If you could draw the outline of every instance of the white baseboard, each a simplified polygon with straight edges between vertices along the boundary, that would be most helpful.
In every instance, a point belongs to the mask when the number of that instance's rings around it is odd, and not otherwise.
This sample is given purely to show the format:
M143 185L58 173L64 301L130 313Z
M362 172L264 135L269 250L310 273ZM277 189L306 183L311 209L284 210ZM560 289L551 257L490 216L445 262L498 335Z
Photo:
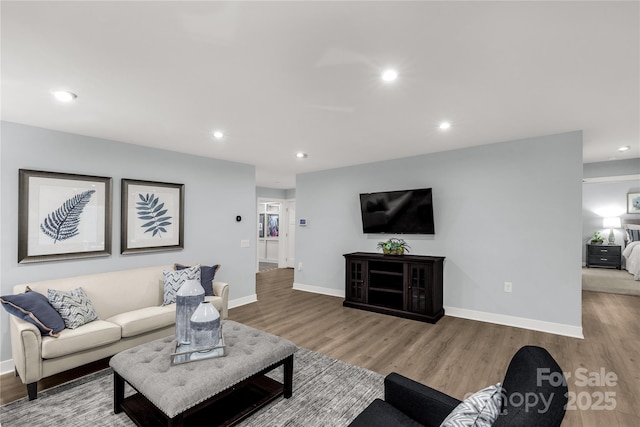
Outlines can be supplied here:
M253 294L248 296L231 300L228 303L228 308L230 309L248 304L253 303L258 301L257 298L257 294Z
M0 375L1 375L14 372L15 366L13 360L14 359L10 359L5 361L0 361Z
M582 327L543 321L506 315L478 311L452 307L445 307L445 315L480 321L514 327L533 330L548 333L576 338L584 339Z
M321 287L296 283L294 281L293 289L296 290L314 293L331 296L343 298L345 297L345 290L337 290L337 289Z

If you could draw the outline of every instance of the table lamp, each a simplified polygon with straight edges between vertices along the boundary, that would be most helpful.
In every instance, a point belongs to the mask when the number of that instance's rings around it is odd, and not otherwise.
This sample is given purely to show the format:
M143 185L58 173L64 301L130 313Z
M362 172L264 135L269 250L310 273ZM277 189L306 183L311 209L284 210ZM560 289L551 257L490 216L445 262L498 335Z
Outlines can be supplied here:
M609 217L603 219L603 227L605 228L609 228L608 244L615 244L615 236L613 230L613 228L621 228L621 221L620 217Z

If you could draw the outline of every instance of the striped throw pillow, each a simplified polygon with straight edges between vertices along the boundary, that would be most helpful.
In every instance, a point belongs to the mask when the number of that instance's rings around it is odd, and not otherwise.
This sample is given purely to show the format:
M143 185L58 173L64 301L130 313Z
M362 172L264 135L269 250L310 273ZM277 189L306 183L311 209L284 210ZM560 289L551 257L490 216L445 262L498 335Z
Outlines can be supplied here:
M627 235L627 239L629 242L640 241L640 230L634 229L627 229L626 232Z
M98 316L90 300L81 287L71 290L70 292L48 289L48 293L47 297L52 306L56 309L62 318L67 328L74 329L85 324L97 319Z
M485 427L491 427L500 414L502 403L502 387L500 383L495 384L497 385L490 386L475 393L459 404L447 417L439 427L460 427L464 426Z

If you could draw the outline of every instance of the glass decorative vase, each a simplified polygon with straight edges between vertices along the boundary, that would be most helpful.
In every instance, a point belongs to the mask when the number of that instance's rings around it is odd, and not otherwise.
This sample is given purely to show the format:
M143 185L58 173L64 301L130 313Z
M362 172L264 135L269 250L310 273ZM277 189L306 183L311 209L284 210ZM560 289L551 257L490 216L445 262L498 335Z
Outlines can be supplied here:
M190 321L191 317L202 301L204 301L205 291L198 280L186 280L177 292L176 297L176 339L180 345L190 344L192 340L192 333L190 325Z
M190 322L191 328L193 335L193 347L198 348L205 348L209 349L217 345L219 341L220 321L220 314L209 300L200 303L198 307L191 317Z

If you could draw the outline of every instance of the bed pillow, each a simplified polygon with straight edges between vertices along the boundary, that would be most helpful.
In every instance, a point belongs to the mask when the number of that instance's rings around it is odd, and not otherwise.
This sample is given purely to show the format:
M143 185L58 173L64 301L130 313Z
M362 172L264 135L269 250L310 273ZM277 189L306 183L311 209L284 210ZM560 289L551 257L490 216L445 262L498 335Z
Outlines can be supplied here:
M212 266L200 266L200 282L205 291L205 296L214 296L212 284L216 273L222 265L216 264ZM177 270L181 270L186 269L191 267L187 266L181 264L175 264L174 268Z
M62 318L44 295L33 291L28 286L26 292L21 294L9 295L0 297L3 306L7 312L35 325L40 331L42 336L47 336L58 337L60 332L65 328L65 324Z
M65 326L70 329L74 329L99 318L90 300L83 289L79 287L68 292L56 290L48 289L47 293L47 297L52 306L56 309L64 321Z
M627 241L629 242L640 241L640 229L634 229L628 228L626 229Z
M180 270L167 270L163 271L164 285L164 289L163 306L177 302L176 301L176 293L184 283L187 280L196 280L200 283L200 265L195 266Z
M493 425L500 413L502 405L502 387L500 383L495 384L497 385L490 386L475 393L459 404L447 417L441 424L440 427L455 427L462 426L489 427Z

